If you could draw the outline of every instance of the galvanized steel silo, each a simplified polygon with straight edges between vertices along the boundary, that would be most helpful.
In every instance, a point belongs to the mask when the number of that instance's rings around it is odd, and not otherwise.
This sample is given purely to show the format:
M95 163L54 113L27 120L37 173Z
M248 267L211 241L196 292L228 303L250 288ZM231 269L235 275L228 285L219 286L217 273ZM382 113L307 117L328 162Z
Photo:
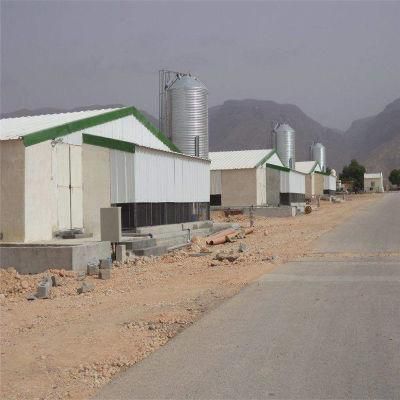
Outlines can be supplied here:
M322 170L324 173L326 170L326 150L324 145L320 143L314 143L311 145L310 152L311 160L316 161L319 163Z
M284 123L277 125L274 129L275 143L275 147L278 154L283 164L287 167L295 169L295 131L288 124Z
M204 84L197 78L189 75L178 75L176 80L167 88L167 97L168 105L167 110L168 132L173 142L183 153L204 158L208 158L209 145L208 134L208 91Z

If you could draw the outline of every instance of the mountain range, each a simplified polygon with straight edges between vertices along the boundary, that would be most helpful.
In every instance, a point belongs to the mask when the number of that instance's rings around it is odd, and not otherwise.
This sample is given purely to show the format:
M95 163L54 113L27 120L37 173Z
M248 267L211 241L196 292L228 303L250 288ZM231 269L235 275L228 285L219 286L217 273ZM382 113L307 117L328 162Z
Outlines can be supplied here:
M387 105L381 112L376 115L354 121L346 132L325 127L305 114L298 106L290 104L280 104L272 101L248 99L244 100L229 100L220 105L209 108L209 129L210 151L257 149L271 147L271 130L273 122L287 122L296 130L296 161L309 160L309 148L313 141L318 141L324 144L326 148L328 166L339 171L354 158L366 166L368 172L374 172L383 171L385 178L393 168L400 168L400 98ZM68 110L53 108L44 108L32 110L23 109L10 113L2 114L2 118L25 116L94 109L122 107L121 103L120 104L94 105ZM141 111L154 125L158 126L158 120L149 113Z

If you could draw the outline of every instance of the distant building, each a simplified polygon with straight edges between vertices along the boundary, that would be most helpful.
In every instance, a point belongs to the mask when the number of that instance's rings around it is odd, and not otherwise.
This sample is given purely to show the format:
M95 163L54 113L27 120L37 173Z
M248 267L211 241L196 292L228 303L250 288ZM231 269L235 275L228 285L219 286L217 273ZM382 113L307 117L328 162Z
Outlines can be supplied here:
M295 170L306 175L305 178L305 196L307 200L309 200L315 197L324 193L324 177L321 173L322 171L318 161L302 161L300 162L296 162L295 166Z
M364 191L367 192L384 192L383 178L383 174L384 173L381 172L377 173L364 173Z
M267 206L290 205L304 208L305 200L305 175L284 166L278 155L274 149L264 149L262 150L254 150L210 152L209 156L211 161L211 190L210 205L229 207L252 206Z
M272 205L277 206L280 202L280 169L285 169L279 157L273 149L264 149L260 150L227 151L217 152L210 152L209 157L211 161L211 181L210 179L211 188L210 205L235 207L236 206L251 206Z

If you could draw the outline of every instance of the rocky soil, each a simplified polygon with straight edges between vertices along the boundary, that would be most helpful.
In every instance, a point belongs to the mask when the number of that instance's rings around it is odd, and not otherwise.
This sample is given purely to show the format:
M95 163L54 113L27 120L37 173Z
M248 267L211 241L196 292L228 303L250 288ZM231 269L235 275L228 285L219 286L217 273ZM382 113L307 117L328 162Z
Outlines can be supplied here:
M362 195L340 204L322 202L321 207L310 214L291 218L255 218L255 232L235 242L206 247L204 239L197 239L186 249L158 257L145 257L122 263L114 263L111 280L101 280L91 276L84 278L70 271L49 270L45 273L31 276L20 275L12 268L0 270L1 336L1 399L87 399L118 373L146 357L223 300L234 295L244 286L283 263L310 253L314 241L321 235L346 219L358 209L378 199L380 195ZM29 301L26 298L43 278L52 275L57 277L59 286L53 287L48 299ZM94 285L94 290L79 295L77 291L83 282ZM246 217L236 216L229 220L248 228L249 222ZM226 221L225 216L215 214L214 219ZM230 260L220 255L234 254Z

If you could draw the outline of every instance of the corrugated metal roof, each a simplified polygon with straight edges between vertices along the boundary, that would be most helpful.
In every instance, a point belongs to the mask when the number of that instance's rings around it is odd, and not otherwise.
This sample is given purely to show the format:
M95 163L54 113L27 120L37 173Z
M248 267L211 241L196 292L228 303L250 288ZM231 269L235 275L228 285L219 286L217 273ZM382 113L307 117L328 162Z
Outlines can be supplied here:
M364 173L364 179L378 179L382 177L382 172L378 173Z
M266 157L270 156L274 153L274 149L261 149L259 150L228 151L216 152L210 152L209 157L211 161L211 170L221 170L240 169L253 168L257 167L260 162L264 160Z
M6 140L17 139L28 134L72 122L78 120L103 114L110 111L117 110L112 108L110 109L90 110L74 112L51 114L46 114L34 116L30 116L1 119L0 121L0 140Z
M307 174L308 174L314 171L321 171L321 170L317 161L303 161L301 162L296 162L295 166L295 170L302 173Z
M97 136L107 137L131 142L140 145L148 146L155 148L180 152L180 150L164 135L147 120L136 108L132 107L103 109L53 114L4 119L0 120L0 140L10 140L22 138L25 146L28 146L59 137L67 136L75 132L88 133ZM122 125L118 124L114 126L118 132L114 132L112 127L104 124L111 123L119 119Z

